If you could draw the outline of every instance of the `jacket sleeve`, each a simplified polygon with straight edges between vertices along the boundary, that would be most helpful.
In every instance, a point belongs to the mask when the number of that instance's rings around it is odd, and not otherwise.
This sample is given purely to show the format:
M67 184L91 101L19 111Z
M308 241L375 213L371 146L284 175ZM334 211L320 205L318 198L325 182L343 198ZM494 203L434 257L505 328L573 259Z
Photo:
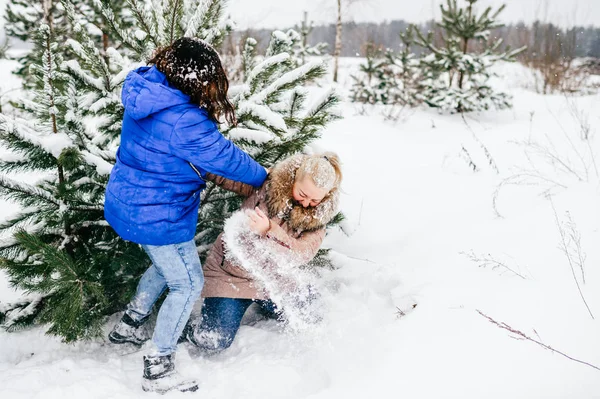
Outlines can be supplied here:
M326 228L308 232L304 232L297 238L288 235L284 229L276 223L272 223L271 227L266 235L267 238L272 240L279 244L282 248L284 250L290 251L293 256L295 262L299 265L305 264L312 260L316 255L324 239L326 232Z
M250 185L239 182L233 181L217 175L207 172L204 177L205 181L210 181L214 183L218 186L226 190L231 191L239 195L246 197L250 197L254 192L256 188Z
M261 186L267 176L266 169L228 140L219 132L216 125L206 114L195 109L191 109L184 112L175 124L170 142L170 149L174 155L191 163L210 173L257 187Z

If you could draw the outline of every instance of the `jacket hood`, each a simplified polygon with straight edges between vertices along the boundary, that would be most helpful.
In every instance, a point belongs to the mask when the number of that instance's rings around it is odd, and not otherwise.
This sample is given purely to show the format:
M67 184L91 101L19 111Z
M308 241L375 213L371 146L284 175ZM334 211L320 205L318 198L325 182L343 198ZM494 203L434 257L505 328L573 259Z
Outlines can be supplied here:
M154 66L145 66L131 71L127 76L124 83L122 93L122 102L126 111L133 119L138 120L171 107L185 104L190 102L190 98L179 90L169 85L166 76Z
M269 175L266 184L266 193L265 197L270 217L277 217L287 220L289 224L294 230L301 231L307 231L316 230L322 228L334 218L338 211L339 196L339 192L337 188L332 189L317 206L304 208L300 205L294 205L292 201L293 199L292 190L295 179L296 172L307 155L299 154L291 157L275 165Z

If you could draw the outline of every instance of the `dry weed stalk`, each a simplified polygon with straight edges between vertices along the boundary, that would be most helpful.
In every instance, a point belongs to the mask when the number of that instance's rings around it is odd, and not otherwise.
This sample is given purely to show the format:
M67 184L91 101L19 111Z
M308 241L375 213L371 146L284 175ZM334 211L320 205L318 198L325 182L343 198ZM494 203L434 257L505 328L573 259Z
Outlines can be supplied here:
M514 328L507 324L503 322L499 322L495 320L489 316L479 310L476 310L481 316L485 318L490 322L500 328L508 331L513 334L512 338L519 340L525 340L536 343L545 349L549 350L573 361L577 362L595 369L600 371L600 368L594 365L589 363L572 357L554 348L535 339L530 337L521 331Z
M594 135L589 120L589 116L580 110L573 102L566 98L567 106L573 119L579 127L578 138L570 137L575 133L575 129L566 129L550 108L548 110L562 133L565 142L556 144L548 134L544 134L545 142L534 141L530 138L523 142L515 142L519 145L524 146L524 152L529 164L529 168L521 168L514 174L502 180L494 191L492 203L496 216L501 217L497 204L500 191L505 185L518 185L543 186L541 195L547 196L558 188L566 189L568 187L557 176L573 177L581 182L590 182L594 180L594 173L596 180L600 180L600 172L597 165L591 143ZM551 166L553 169L545 172L537 166ZM530 113L530 137L532 128L533 113ZM534 160L535 156L538 161L538 165Z
M552 192L553 189L558 188L566 189L567 187L559 182L543 175L540 171L534 168L530 170L523 170L519 173L510 176L502 180L495 189L492 198L492 205L495 215L501 219L503 217L498 210L498 200L501 189L505 186L509 185L532 186L540 186L544 187L541 195L547 195Z
M459 154L462 159L468 164L469 168L471 168L473 172L477 172L479 169L475 163L467 150L463 145Z
M461 113L461 116L464 123L467 127L468 129L471 133L474 139L479 145L482 149L488 161L488 163L493 170L498 174L500 173L496 163L489 150L477 136L475 132L467 122L464 113Z
M461 252L460 254L467 256L470 260L478 264L479 267L484 268L490 268L494 270L500 269L501 270L507 271L523 279L527 279L524 275L510 267L504 262L500 261L496 259L490 254L476 255L472 249L469 253Z
M548 196L554 215L556 224L561 238L559 247L565 255L568 261L572 274L574 280L581 298L585 305L592 319L595 319L591 310L584 296L575 272L576 266L580 267L583 280L584 278L584 270L585 254L582 253L580 243L580 236L575 227L569 214L568 217L570 223L564 224L560 221L551 196Z

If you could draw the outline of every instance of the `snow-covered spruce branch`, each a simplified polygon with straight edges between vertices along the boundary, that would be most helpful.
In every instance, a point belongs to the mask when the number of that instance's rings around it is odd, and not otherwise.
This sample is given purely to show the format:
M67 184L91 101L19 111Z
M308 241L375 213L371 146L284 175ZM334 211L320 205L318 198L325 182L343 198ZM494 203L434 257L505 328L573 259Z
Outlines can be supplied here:
M117 21L111 8L106 6L99 0L93 0L97 8L101 11L103 16L114 33L121 42L131 49L139 53L143 54L145 50L143 47L141 42L137 40L135 36L129 32L121 28L121 25ZM143 7L146 2L134 1L127 1L133 11L135 16L137 17L135 3ZM154 43L154 36L150 38Z
M114 164L107 161L99 155L97 155L89 151L80 151L86 162L96 168L96 172L100 175L109 176Z
M153 17L151 12L147 8L147 2L145 1L127 0L127 3L138 23L138 24L144 33L144 39L147 34L155 48L160 46L158 39L158 29L156 23L156 21Z
M222 20L224 9L224 2L211 0L203 0L199 2L184 2L184 17L191 14L191 17L182 19L182 27L184 31L184 36L191 37L199 37L214 45L218 44L219 40L224 36L224 32L230 31L232 27L230 23Z
M88 86L93 87L97 90L101 92L105 89L104 86L104 82L102 78L96 78L92 76L83 70L77 60L70 60L63 63L61 67L65 69L75 76L84 83ZM72 40L72 42L78 43L76 42Z
M187 28L183 36L189 37L193 37L197 36L197 32L199 28L203 25L204 19L211 4L207 1L200 1L194 13L191 18L187 22Z
M476 255L472 249L470 252L460 252L460 254L465 256L482 268L486 268L490 267L493 271L494 270L498 269L507 271L523 279L528 279L524 275L508 266L505 262L502 262L496 259L490 254Z
M37 198L41 200L46 203L58 206L61 204L51 194L44 190L29 184L11 179L9 177L0 175L0 192L9 197L14 193L29 195Z
M309 120L312 118L317 118L322 119L322 123L325 124L325 123L341 117L341 116L334 112L330 113L326 112L339 103L340 99L334 87L329 89L325 91L320 97L315 99L310 107L306 109L303 118ZM295 101L303 102L304 98L300 98Z
M30 226L36 224L34 220L39 219L40 211L38 206L29 207L23 208L15 214L10 217L6 218L0 222L0 230L3 233L0 237L5 234L11 237L13 230L20 228L24 226ZM3 246L2 242L6 240L0 239L0 248L4 247Z
M246 81L249 91L249 93L254 93L260 89L260 84L264 82L266 78L272 75L280 66L282 64L289 62L290 56L288 53L281 53L265 59L253 67L251 71L248 74ZM247 93L239 93L243 95Z
M27 142L39 147L56 158L58 158L64 149L74 146L73 141L64 133L56 133L51 135L47 134L41 134L27 121L18 117L7 117L4 115L0 114L0 132L6 132L14 135Z
M577 239L577 245L576 249L580 252L574 255L570 252L571 240L559 218L551 196L547 196L552 208L554 214L555 220L560 236L560 248L567 258L572 274L575 283L581 298L592 319L595 319L589 306L584 296L575 271L575 266L579 263L583 277L583 263L586 256L581 253L581 249L579 243L579 234L575 231ZM572 222L570 226L571 231L573 232L575 228ZM569 214L569 220L572 221Z
M72 2L68 0L61 0L69 21L73 26L73 31L76 37L80 40L74 43L73 39L68 39L67 41L79 57L95 67L95 69L102 71L102 75L107 76L110 74L108 66L104 57L100 57L100 51L94 42L90 37L84 27L86 23L86 21L80 18L76 13Z
M265 134L274 133L280 135L284 134L287 130L287 126L282 116L279 114L271 110L268 106L255 103L251 101L242 101L237 104L236 111L238 119L238 123L251 127L248 122L253 122L258 126L264 126L264 132ZM263 130L259 128L253 130Z
M269 131L265 131L252 129L242 128L235 127L228 131L228 138L236 142L240 142L243 144L249 143L260 144L265 144L273 140L277 140L277 136Z
M9 303L0 303L0 322L3 328L9 331L14 330L22 320L33 317L40 311L44 300L51 294L46 295L37 295L33 297L22 299L18 301Z
M286 73L274 81L267 87L249 98L249 101L261 104L269 104L277 101L280 96L284 91L289 90L308 81L316 79L323 76L326 72L326 71L323 61L313 61L294 69Z
M156 27L157 36L156 39L159 45L164 45L167 41L167 22L165 21L165 17L167 13L163 6L163 0L150 0L152 11L153 20Z
M537 344L544 348L560 355L568 359L590 367L600 371L600 367L594 365L589 363L572 357L554 348L535 339L530 337L521 331L514 328L507 324L503 322L499 322L495 320L481 311L480 310L476 310L481 316L485 318L490 322L500 328L508 331L513 334L513 338L521 340L526 340Z

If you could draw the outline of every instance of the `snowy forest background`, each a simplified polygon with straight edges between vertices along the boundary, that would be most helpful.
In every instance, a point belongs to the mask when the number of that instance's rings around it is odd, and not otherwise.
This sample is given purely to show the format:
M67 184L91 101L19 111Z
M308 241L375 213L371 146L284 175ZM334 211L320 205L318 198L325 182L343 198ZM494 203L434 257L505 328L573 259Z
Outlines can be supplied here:
M120 240L102 218L103 189L115 158L121 119L120 86L128 71L144 63L153 50L182 35L205 38L219 49L232 83L230 95L241 125L220 127L224 134L267 166L297 151L335 150L345 164L341 214L332 226L313 269L326 315L321 327L297 334L250 312L232 348L215 358L201 358L181 348L178 360L183 372L202 382L197 396L216 398L355 398L367 396L421 398L597 398L600 391L600 267L600 174L597 161L600 99L600 27L562 27L549 23L499 25L495 17L496 6L480 19L467 18L467 1L434 22L410 26L402 21L303 27L301 15L295 30L234 30L218 0L154 1L136 9L143 2L71 1L13 2L24 22L12 22L13 32L27 37L28 46L15 39L3 46L0 73L0 323L0 395L12 398L138 397L141 355L121 353L105 341L106 330L115 322L148 262L138 247ZM204 193L196 239L199 253L204 254L227 218L239 205L239 198L210 187ZM486 7L475 7L474 14L481 15ZM341 44L334 39L341 25Z
M572 26L568 28L552 22L545 22L543 19L534 23L508 23L502 27L491 30L491 36L503 39L506 44L514 48L518 48L525 45L529 47L528 53L538 52L543 45L541 38L554 38L559 37L563 45L563 55L577 57L591 57L600 58L600 28L590 25ZM384 48L397 48L402 44L397 32L403 32L413 22L402 20L392 20L377 22L343 22L344 39L341 55L347 57L365 56L367 43L371 43ZM233 31L224 45L222 50L226 52L233 51L235 46L245 37L253 37L258 41L258 52L265 52L273 29L244 29ZM313 46L319 43L327 43L330 54L334 48L336 31L335 23L329 25L315 24L308 38L308 43ZM298 14L298 24L291 26L279 26L279 30L298 29L304 16ZM435 29L435 21L417 24L422 30ZM26 47L26 44L18 41L13 38L10 43L17 48ZM0 41L5 39L5 33L0 31ZM311 21L311 15L307 13L307 19ZM565 5L567 12L570 5Z

